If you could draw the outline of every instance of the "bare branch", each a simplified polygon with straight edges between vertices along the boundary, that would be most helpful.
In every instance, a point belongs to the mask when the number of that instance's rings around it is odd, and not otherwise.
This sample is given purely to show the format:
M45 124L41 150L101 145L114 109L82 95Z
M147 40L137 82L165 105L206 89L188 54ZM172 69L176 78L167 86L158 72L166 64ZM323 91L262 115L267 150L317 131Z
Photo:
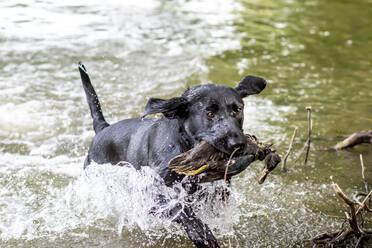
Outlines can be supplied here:
M308 130L308 137L305 143L297 157L294 162L294 164L296 163L301 156L305 149L306 147L306 153L304 163L304 165L306 165L308 160L308 156L309 154L311 141L312 127L311 109L311 107L306 107L306 109L308 112L308 123L309 121Z
M334 149L337 150L343 149L347 148L352 147L359 144L364 143L372 144L372 130L367 130L363 131L354 133L344 140L340 142L339 141L335 147L334 145Z
M368 183L365 176L365 168L363 160L363 157L361 153L360 156L360 161L362 169L362 177L364 184L366 192L367 193L369 192L369 188Z
M346 196L339 186L337 184L333 184L333 188L337 195L343 199L345 203L349 206L349 212L347 213L347 217L349 221L350 226L355 233L359 235L360 234L364 233L359 227L356 215L358 215L357 214L355 210L355 205L356 203Z
M285 165L286 167L286 162L288 158L288 156L289 156L292 149L292 147L294 140L295 137L298 129L298 127L295 127L292 137L290 141L289 147L285 156L282 163L282 168L283 172L286 168Z
M347 197L341 189L337 184L334 184L332 185L334 190L338 196L342 198L346 204L350 206L351 205L357 204L354 201Z
M335 232L328 234L322 234L317 236L312 239L314 243L318 244L325 245L325 247L344 247L345 244L355 243L355 247L360 247L364 239L368 239L372 237L372 230L364 228L364 223L363 219L358 221L357 217L360 212L364 210L370 211L365 203L369 197L372 193L372 190L360 205L359 209L355 212L355 206L357 203L352 200L347 196L345 194L337 184L332 184L333 188L336 193L348 206L348 211L345 211L346 219L349 223L348 227L344 226L346 220L342 225L340 232Z
M356 212L356 214L360 214L359 213L363 208L365 208L369 211L370 210L366 204L367 200L369 199L372 194L372 189L367 196L365 198L360 205L360 206Z
M308 130L308 138L306 143L307 147L304 163L304 165L306 165L308 160L308 156L309 154L311 141L312 127L311 109L311 105L310 107L306 107L306 109L308 112L308 119L309 123Z

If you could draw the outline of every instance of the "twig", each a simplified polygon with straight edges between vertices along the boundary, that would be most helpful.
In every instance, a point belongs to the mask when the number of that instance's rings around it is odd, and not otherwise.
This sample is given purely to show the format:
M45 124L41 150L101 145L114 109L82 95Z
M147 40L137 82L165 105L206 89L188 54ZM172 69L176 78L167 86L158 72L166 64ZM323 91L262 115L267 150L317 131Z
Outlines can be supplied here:
M367 200L369 199L372 194L372 189L367 196L365 198L360 205L360 206L356 212L357 215L363 208L367 208L368 212L370 210L366 204Z
M310 149L311 142L312 126L311 109L311 105L310 107L306 107L306 109L308 112L308 119L309 123L308 130L308 138L306 143L307 145L307 149L305 158L304 163L304 165L306 165L308 160L308 157Z
M228 161L227 162L225 171L224 176L224 181L227 186L227 174L229 166L233 164L236 161L232 160L232 158L234 155L239 149L240 148L236 148L231 154Z
M344 229L340 231L338 235L333 238L330 243L332 244L331 246L332 248L334 247L333 245L338 242L342 241L346 239L348 235L353 233L353 230L349 228L345 229Z
M229 233L231 232L231 224L229 220L230 220L230 214L227 207L227 188L229 184L228 181L227 174L229 166L233 164L234 163L234 159L233 161L232 158L234 155L239 149L240 148L236 148L231 154L228 161L227 162L225 171L224 178L225 185L223 193L224 193L225 212L226 217L225 220L228 227ZM228 238L229 244L229 248L233 247L232 246L231 243L231 239L230 235L232 234L229 234Z
M365 184L366 192L367 193L369 192L368 187L368 185L366 181L365 174L365 169L364 165L363 158L362 154L360 154L360 161L362 169L362 178Z
M327 239L331 239L330 240L339 235L340 233L338 230L337 232L329 233L331 234L325 233L323 233L316 236L310 239L317 244L321 244L329 242L327 240Z
M296 164L298 160L302 155L302 154L305 150L305 148L307 148L306 153L304 164L305 166L307 163L308 156L309 154L311 141L312 127L311 109L311 107L306 107L306 109L308 112L308 120L309 124L308 129L308 137L305 143L297 157L294 162L294 164Z
M295 127L293 134L290 141L289 147L285 156L282 163L282 170L285 171L286 169L286 163L288 156L289 156L292 149L293 142L297 132L298 128L299 127Z
M369 191L369 189L368 183L365 176L365 168L363 160L363 157L361 153L360 156L360 161L362 169L362 177L364 184L367 195ZM368 200L369 205L370 204L370 200Z

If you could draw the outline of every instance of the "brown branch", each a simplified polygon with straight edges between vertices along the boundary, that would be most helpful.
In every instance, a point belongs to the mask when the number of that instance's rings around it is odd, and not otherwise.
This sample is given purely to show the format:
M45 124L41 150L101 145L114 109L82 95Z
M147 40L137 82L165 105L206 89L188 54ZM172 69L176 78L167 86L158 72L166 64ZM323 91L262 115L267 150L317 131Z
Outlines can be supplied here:
M361 153L360 155L360 159L362 170L362 177L364 184L367 195L369 191L369 189L368 183L365 176L365 168L363 160L363 157ZM365 209L369 212L370 212L369 205L371 204L371 200L369 197L368 201L368 205L366 202L365 207Z
M345 195L345 194L337 184L334 184L332 185L334 190L338 196L342 198L346 204L350 206L350 205L354 205L356 203Z
M304 165L306 165L308 160L308 156L309 154L311 141L312 127L311 109L311 107L306 107L306 109L308 112L308 123L309 121L308 130L308 137L305 143L296 159L295 158L294 164L296 164L296 163L301 156L302 154L305 150L305 148L307 148L306 151L305 159L304 161Z
M290 141L289 147L285 156L282 163L282 170L285 171L286 169L286 162L288 158L288 156L289 156L292 149L292 147L294 140L295 137L298 129L298 127L295 127L293 134Z
M334 145L334 149L337 150L343 149L347 148L352 147L359 144L364 143L372 144L372 130L367 130L363 131L354 133L344 140L340 142L339 141L335 147Z
M367 193L363 192L357 192L356 195L356 197L363 196L364 196L364 197L368 195Z
M362 169L362 177L365 187L366 193L370 192L369 191L368 183L365 176L365 168L363 160L363 157L361 153L360 155L360 161Z
M338 235L334 237L330 243L333 244L339 242L341 242L346 239L346 238L349 234L353 233L353 230L349 228L348 229L342 230L342 231L338 233Z
M340 234L339 230L338 232L334 232L329 234L330 233L323 233L316 236L310 239L317 244L321 244L328 243L327 239L330 240L331 240L335 237Z
M365 198L360 205L360 206L356 212L356 214L360 214L358 213L363 209L367 209L367 211L371 211L370 210L367 205L366 203L368 199L369 199L372 194L372 189L367 196Z
M308 156L309 154L311 141L312 127L311 109L311 105L310 107L306 107L306 109L308 112L308 119L309 123L308 130L308 138L306 143L307 147L306 154L304 162L304 165L306 165L308 160Z
M355 206L356 203L346 196L339 186L337 184L333 184L333 188L336 193L339 197L343 199L343 200L349 207L349 214L348 219L350 226L357 235L362 234L363 232L359 227L356 215Z
M267 179L266 178L270 172L266 167L262 172L259 178L258 183L260 184L265 183L263 182Z
M325 245L325 247L339 247L339 245L343 247L345 244L349 244L352 240L356 240L355 247L360 247L364 239L372 238L372 230L364 229L364 224L362 219L359 225L357 217L360 212L364 210L368 210L366 203L367 199L371 196L372 192L370 192L360 205L357 211L355 211L355 207L358 203L352 200L347 196L345 194L337 184L332 184L333 188L336 193L348 206L348 210L345 214L347 219L349 223L349 227L345 227L342 223L342 229L338 232L334 232L329 234L325 233L317 236L312 239L314 243L318 244Z

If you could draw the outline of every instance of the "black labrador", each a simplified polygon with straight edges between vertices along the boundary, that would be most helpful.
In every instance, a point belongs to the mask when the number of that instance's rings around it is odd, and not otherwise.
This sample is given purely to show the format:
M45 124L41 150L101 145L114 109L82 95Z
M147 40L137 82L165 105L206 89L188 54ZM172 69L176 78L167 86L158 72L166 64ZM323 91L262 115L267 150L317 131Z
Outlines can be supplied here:
M185 91L181 96L165 100L161 99L150 98L145 107L145 114L140 118L125 119L111 125L106 122L102 113L99 101L84 65L79 61L79 69L83 85L93 121L93 126L96 134L91 144L84 166L88 166L92 160L100 165L104 163L119 164L123 161L130 162L137 170L144 166L149 166L156 170L167 186L171 186L175 183L181 181L184 176L172 172L167 165L172 158L192 148L203 140L212 145L219 150L229 154L235 149L244 147L244 136L242 128L244 103L242 99L249 95L260 93L266 87L266 80L253 76L247 76L234 88L221 85L207 84L194 87ZM183 226L188 236L196 247L219 247L216 239L207 225L200 220L189 206L177 205L165 214ZM230 166L227 173L228 179L244 170L253 160L253 156L242 156L235 159L236 163ZM163 113L161 118L144 118L149 114Z

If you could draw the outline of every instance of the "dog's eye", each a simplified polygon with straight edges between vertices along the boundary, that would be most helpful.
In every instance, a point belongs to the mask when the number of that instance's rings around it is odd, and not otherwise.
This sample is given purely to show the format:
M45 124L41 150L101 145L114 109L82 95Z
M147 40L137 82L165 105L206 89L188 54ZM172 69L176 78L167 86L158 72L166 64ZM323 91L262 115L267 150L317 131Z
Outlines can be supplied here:
M210 119L214 118L215 114L214 116L214 113L210 112L208 113L207 114L208 118L212 118Z
M233 110L235 114L240 114L242 112L242 108L235 106L237 107L233 107Z

